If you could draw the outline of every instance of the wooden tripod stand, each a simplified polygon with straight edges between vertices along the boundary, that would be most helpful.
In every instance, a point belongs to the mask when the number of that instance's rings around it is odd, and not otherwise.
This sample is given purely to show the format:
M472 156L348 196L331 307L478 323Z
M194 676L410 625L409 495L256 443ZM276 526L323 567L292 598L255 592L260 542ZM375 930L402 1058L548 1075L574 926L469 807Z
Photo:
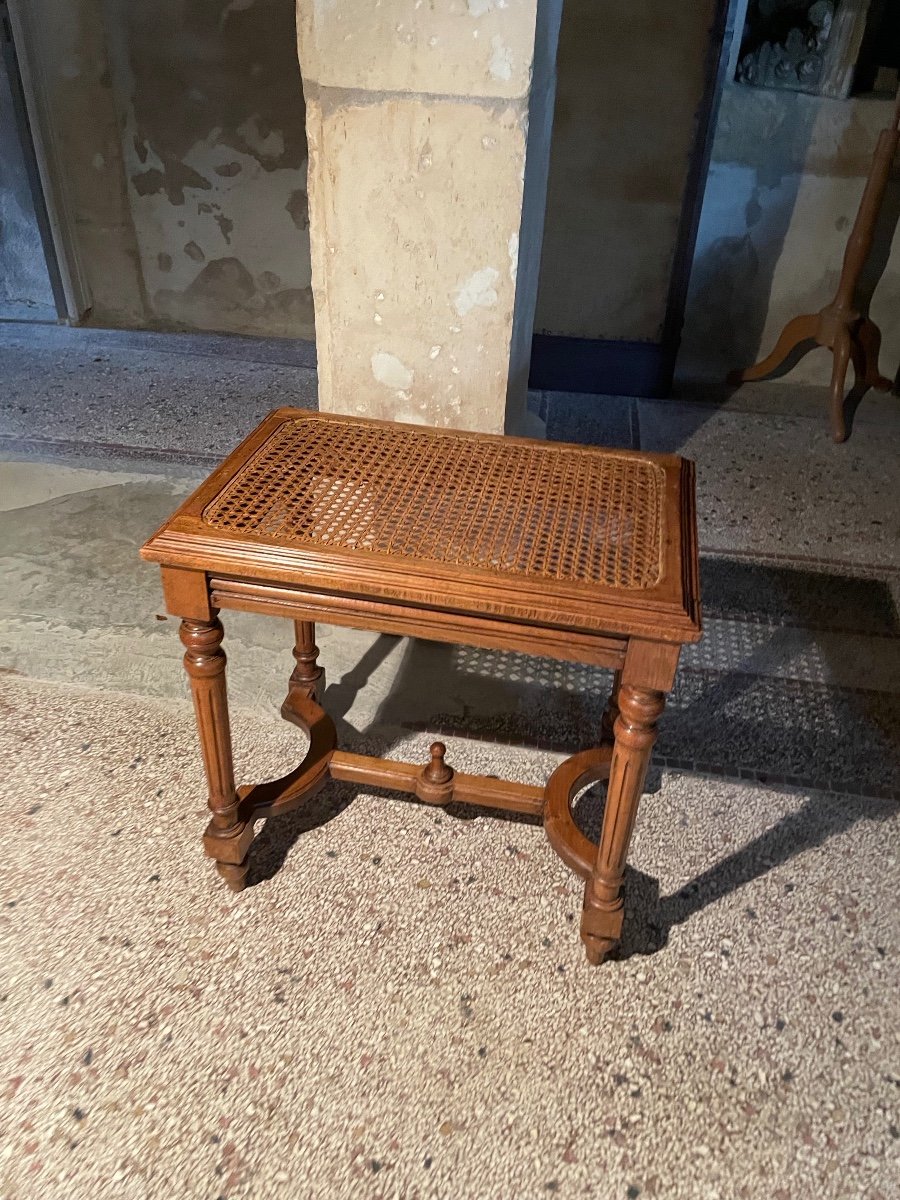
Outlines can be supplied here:
M795 316L784 328L772 352L755 365L732 372L727 379L732 384L762 379L776 372L803 342L812 342L832 350L833 362L829 409L832 435L836 442L843 442L847 435L844 413L844 391L848 365L852 359L858 387L888 391L893 382L880 373L878 363L881 335L877 325L855 306L858 282L872 248L875 228L890 174L892 163L900 142L900 99L898 95L891 126L881 132L855 222L846 247L838 289L833 300L816 314Z

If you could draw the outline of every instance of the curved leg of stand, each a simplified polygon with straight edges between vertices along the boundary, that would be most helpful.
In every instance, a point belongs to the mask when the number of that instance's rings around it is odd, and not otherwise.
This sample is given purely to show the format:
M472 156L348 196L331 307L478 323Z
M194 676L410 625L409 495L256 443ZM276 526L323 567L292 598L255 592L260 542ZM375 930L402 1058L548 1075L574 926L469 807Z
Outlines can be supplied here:
M840 443L846 440L847 435L844 412L846 376L853 349L851 336L846 327L841 327L836 333L833 346L833 366L830 393L829 409L831 430L834 441Z
M879 366L879 355L881 343L881 334L877 324L866 316L859 324L856 334L862 353L865 381L868 386L880 391L889 391L892 386L892 381L880 373Z
M770 354L754 365L743 369L737 369L729 374L728 381L734 384L762 379L776 371L786 360L798 346L807 341L816 340L819 323L819 315L802 315L792 319L784 328L775 346Z

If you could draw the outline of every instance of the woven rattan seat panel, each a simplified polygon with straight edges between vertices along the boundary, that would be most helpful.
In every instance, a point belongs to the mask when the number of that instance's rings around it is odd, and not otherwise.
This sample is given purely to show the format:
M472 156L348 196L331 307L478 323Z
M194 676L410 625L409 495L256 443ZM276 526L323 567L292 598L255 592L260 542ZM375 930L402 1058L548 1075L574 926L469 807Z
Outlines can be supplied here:
M306 417L285 420L206 507L202 519L213 528L311 549L354 551L513 575L625 589L654 587L661 577L665 473L655 462L636 456L536 442L470 437L456 433Z

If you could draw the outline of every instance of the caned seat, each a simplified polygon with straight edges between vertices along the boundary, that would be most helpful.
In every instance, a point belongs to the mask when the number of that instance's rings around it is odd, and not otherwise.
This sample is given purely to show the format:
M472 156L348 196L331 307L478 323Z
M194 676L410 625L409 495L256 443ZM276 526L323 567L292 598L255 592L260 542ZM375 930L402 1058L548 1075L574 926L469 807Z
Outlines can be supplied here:
M699 637L694 569L692 464L680 458L424 428L285 409L272 414L145 547L145 557L173 565L201 550L222 586L251 559L259 578L301 584L320 593L348 590L358 599L444 609L486 620L502 619L587 633L639 633L683 643Z

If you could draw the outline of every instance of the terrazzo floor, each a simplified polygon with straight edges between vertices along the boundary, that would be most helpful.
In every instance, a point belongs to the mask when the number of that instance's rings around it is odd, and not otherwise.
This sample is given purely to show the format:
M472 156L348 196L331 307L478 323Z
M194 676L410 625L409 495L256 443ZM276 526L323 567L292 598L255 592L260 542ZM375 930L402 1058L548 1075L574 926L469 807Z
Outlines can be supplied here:
M331 784L307 810L261 826L247 892L232 897L202 857L203 781L174 625L161 617L157 573L137 559L135 548L259 415L280 402L314 402L314 373L300 351L286 364L278 346L102 334L40 333L34 345L0 327L4 374L13 383L0 408L0 739L5 772L6 865L0 887L0 1199L217 1198L646 1196L692 1200L894 1200L900 1193L900 984L897 905L900 805L900 639L897 557L900 509L894 478L899 425L859 422L848 445L834 448L805 395L795 412L765 404L641 406L627 436L693 454L699 463L706 638L684 657L634 836L622 958L591 970L576 935L581 889L528 820L438 812L383 795ZM564 756L593 736L609 677L574 666L326 628L318 633L329 684L325 698L345 748L423 762L435 733L445 738L455 767L540 783ZM287 622L229 613L226 626L238 774L244 781L284 772L302 755L302 737L276 717L291 662ZM90 416L69 394L75 378L82 389L106 388ZM579 803L579 820L593 829L603 797L591 791ZM68 374L75 344L85 371Z
M198 853L203 787L189 705L18 679L3 683L0 737L18 804L7 816L7 865L0 891L4 1010L0 1046L7 1074L0 1192L5 1196L334 1196L865 1197L891 1200L898 1180L897 893L896 818L876 805L847 822L844 797L709 781L671 771L646 803L635 838L624 959L598 971L586 966L577 934L580 888L534 826L483 817L464 820L400 801L330 787L308 812L266 827L253 862L255 885L238 898L223 889ZM841 833L745 879L734 856L810 808ZM236 722L239 772L283 769L297 752L296 733L272 721L242 714ZM500 771L537 783L556 760L550 755L453 741L449 750L460 768ZM395 751L424 762L428 736L402 738Z

